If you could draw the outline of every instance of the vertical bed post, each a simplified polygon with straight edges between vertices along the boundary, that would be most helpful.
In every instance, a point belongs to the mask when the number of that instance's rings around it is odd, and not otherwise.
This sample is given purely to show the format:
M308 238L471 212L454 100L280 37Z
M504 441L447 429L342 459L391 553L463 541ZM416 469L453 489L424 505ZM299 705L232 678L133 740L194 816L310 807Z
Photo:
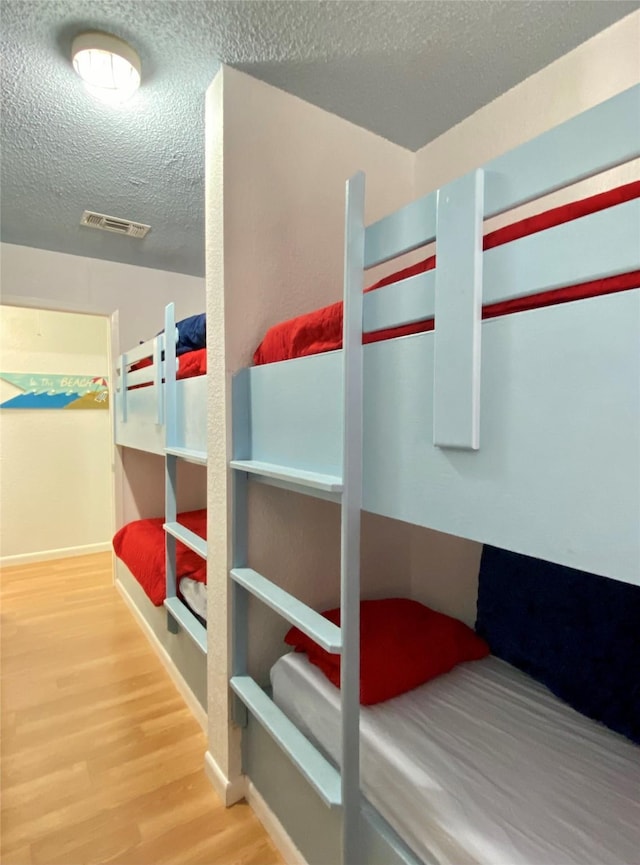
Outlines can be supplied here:
M435 273L434 440L435 446L479 450L482 279L484 184L484 171L478 169L452 182L437 192L437 267Z
M169 303L165 310L164 357L165 401L165 449L176 445L176 352L174 303ZM177 456L165 453L165 523L177 523ZM166 599L177 597L176 539L170 533L165 531L166 566ZM180 628L171 613L167 611L167 629L176 634ZM162 388L162 376L160 376L160 388ZM161 370L162 366L160 354L159 364Z
M173 303L169 303L165 308L164 357L165 401L165 447L175 447L177 443L177 394L176 377L177 373L175 308Z
M162 360L164 345L164 335L161 334L155 337L153 352L154 378L154 384L156 391L156 421L157 425L162 426L165 420L164 415L164 395L162 370L163 370ZM165 447L167 443L165 438Z
M127 421L127 370L128 362L126 353L121 355L120 364L121 362L120 372L121 422L124 423Z
M342 642L341 677L342 741L341 769L343 810L342 865L357 865L361 862L360 747L360 542L362 490L363 361L362 338L363 316L364 224L364 175L360 172L347 181L346 189L343 335L343 487L341 525L341 620Z

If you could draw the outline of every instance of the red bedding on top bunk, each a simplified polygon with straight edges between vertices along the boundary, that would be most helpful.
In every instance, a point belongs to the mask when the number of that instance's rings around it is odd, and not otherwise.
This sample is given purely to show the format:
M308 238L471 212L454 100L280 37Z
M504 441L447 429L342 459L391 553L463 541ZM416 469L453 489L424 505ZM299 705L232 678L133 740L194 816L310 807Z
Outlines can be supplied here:
M206 348L201 348L181 354L178 359L177 379L183 379L206 374L207 368L206 362L207 354Z
M162 527L165 519L161 517L134 521L124 526L113 536L113 548L117 557L122 560L142 587L154 605L161 606L166 596L165 534ZM198 555L180 542L176 542L176 554L177 578L188 577L199 582L206 583L206 562ZM206 540L206 509L182 513L178 515L178 522Z
M271 327L254 353L253 362L257 365L275 362L340 349L342 345L342 301ZM486 250L635 198L640 197L640 180L594 196L551 209L485 235L482 247ZM540 293L529 297L483 306L482 317L487 318L624 290L640 286L640 270L629 273ZM434 319L422 321L363 335L363 342L368 343L433 330ZM436 256L430 256L422 261L386 277L364 291L370 291L435 268Z
M178 365L176 378L179 380L206 374L206 348L202 348L187 352L177 358ZM131 371L141 369L152 365L152 358L146 358L131 365ZM145 383L138 385L133 385L130 389L147 386Z

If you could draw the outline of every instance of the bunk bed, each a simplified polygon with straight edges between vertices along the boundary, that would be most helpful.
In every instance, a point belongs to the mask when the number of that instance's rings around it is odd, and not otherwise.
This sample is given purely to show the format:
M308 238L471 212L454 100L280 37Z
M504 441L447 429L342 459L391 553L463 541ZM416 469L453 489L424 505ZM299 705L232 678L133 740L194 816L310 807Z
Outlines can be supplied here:
M256 354L258 365L236 374L233 387L233 460L235 525L232 568L233 652L231 687L237 698L236 721L246 728L244 753L253 777L261 776L269 803L310 862L412 862L534 865L554 847L569 862L625 863L637 852L638 775L636 746L578 716L526 677L494 658L475 661L398 698L415 717L429 717L423 699L432 705L437 734L445 734L447 720L437 706L475 689L488 694L484 725L489 729L516 700L502 697L519 691L522 703L539 707L545 748L546 768L555 803L585 778L600 778L605 786L593 795L619 824L591 845L590 816L576 806L567 820L578 841L572 848L565 837L527 838L526 806L514 815L513 833L488 841L501 822L469 819L475 802L455 788L465 781L425 765L419 785L427 794L417 835L386 813L374 793L381 785L406 783L400 768L413 758L397 739L398 717L390 703L360 711L360 510L443 531L567 569L582 587L592 576L609 587L624 586L623 610L637 610L640 587L640 207L637 184L567 220L559 219L483 247L483 221L640 156L640 86L635 86L370 226L364 227L364 176L358 174L347 183L344 308L334 310L344 335L322 335L300 349L285 347L289 359L263 363L266 341L281 341L282 332L269 335ZM341 503L342 518L340 619L319 614L249 567L247 488L251 479ZM272 672L273 696L261 688L248 671L248 601L253 596L278 612L314 645L307 662L297 654L280 660ZM363 271L436 241L437 259L363 295ZM566 760L568 784L555 784L565 756L562 736L571 726L577 750L584 741L604 758L587 770L578 757ZM372 758L372 743L384 727L396 774ZM339 666L342 687L338 693L315 667L319 652ZM513 723L526 736L532 717L525 713ZM513 728L486 746L495 755ZM636 670L640 655L636 637L628 663ZM530 759L542 753L530 728ZM502 775L505 808L510 807L509 786ZM490 772L480 759L474 771ZM295 770L282 765L282 752Z
M166 550L164 524L164 517L137 520L127 523L117 531L113 539L113 548L116 555L129 569L154 606L162 606L166 598ZM206 598L199 587L206 587L206 563L198 554L180 542L176 542L176 581L177 597L186 604L202 623L206 622ZM206 508L193 511L177 514L177 523L206 541Z
M115 393L115 444L165 456L168 440L180 456L202 462L206 454L206 349L202 347L190 349L190 345L197 344L187 334L183 342L186 352L177 355L181 347L173 337L177 332L174 304L169 304L165 311L165 327L161 333L120 356L116 364ZM187 322L194 318L204 322L204 316L190 317ZM173 399L171 413L166 403ZM204 340L203 323L200 336ZM171 339L166 339L165 334L173 335Z
M165 660L181 688L182 682L197 699L199 716L206 707L206 663L207 643L206 620L206 509L178 514L178 468L181 461L206 466L206 331L204 314L176 323L174 304L168 304L165 310L165 326L162 333L119 357L116 365L115 420L115 445L162 455L164 459L164 517L137 520L120 527L113 540L118 587ZM159 607L163 608L166 614L161 619Z

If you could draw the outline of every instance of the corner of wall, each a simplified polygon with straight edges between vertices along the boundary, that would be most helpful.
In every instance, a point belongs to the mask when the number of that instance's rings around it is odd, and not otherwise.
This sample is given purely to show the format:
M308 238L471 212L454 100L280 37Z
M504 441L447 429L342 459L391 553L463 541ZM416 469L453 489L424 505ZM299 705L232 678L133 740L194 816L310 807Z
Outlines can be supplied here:
M640 9L623 18L509 90L416 152L414 166L414 196L423 195L531 139L553 127L640 82L640 63L638 49L640 42Z

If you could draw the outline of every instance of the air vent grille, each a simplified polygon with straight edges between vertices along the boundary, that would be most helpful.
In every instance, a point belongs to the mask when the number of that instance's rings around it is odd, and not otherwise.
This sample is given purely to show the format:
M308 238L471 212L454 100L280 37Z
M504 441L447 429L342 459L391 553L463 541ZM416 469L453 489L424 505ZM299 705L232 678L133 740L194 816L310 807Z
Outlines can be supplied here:
M87 227L108 231L140 239L146 236L151 227L144 224L85 210L81 216L80 224Z

